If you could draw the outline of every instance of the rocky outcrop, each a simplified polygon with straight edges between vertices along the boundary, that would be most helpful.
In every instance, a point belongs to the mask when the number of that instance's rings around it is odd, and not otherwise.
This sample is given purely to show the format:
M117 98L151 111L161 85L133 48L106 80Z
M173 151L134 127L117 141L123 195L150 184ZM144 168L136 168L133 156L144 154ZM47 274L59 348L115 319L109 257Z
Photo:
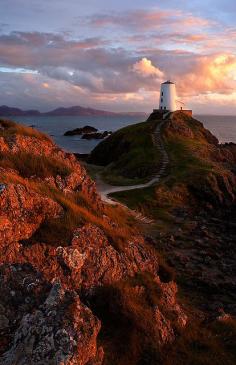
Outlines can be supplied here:
M59 277L64 288L79 289L84 291L104 285L109 285L120 280L133 276L137 273L146 271L151 273L156 276L159 270L158 260L153 251L141 236L133 236L127 243L123 251L117 251L109 242L103 231L97 227L91 224L85 224L83 227L75 230L71 243L66 247L59 246L51 247L43 243L34 243L33 246L25 244L26 240L20 244L14 258L18 262L23 264L30 262L37 271L42 272L48 281L52 281L54 277ZM2 262L10 262L7 258L3 257Z
M126 277L131 276L140 271L148 271L154 274L158 272L158 260L153 256L153 252L146 246L142 237L133 237L131 241L128 241L123 252L119 252L109 243L107 238L100 229L90 224L89 224L75 231L70 247L66 248L59 248L57 253L64 263L70 270L75 282L79 283L84 288L90 288L102 285L106 285L120 280Z
M0 357L0 364L8 365L17 364L22 365L35 364L55 364L81 365L90 363L93 364L102 364L103 354L101 349L97 350L96 340L100 327L100 322L85 305L82 304L78 296L74 293L63 290L59 282L50 285L43 281L42 277L29 266L14 265L1 268L2 279L0 284L1 288L5 295L1 302L0 309L2 313L1 318L2 331L5 332L6 336L13 335L13 339L9 347ZM13 325L8 321L13 317ZM14 290L9 290L14 285Z
M0 245L8 245L12 242L16 242L22 239L26 239L30 237L45 219L55 218L62 214L62 207L52 200L52 199L44 197L39 194L20 184L0 184Z
M37 158L35 162L36 165L41 156L42 157L49 162L51 166L55 165L59 167L53 171L48 171L47 176L43 176L45 183L54 188L58 188L65 193L82 192L87 199L91 201L91 204L96 205L97 209L102 209L102 205L101 200L96 191L95 183L91 180L83 166L81 165L73 154L67 153L59 148L47 137L42 135L39 136L37 131L34 137L34 130L32 129L27 130L27 128L19 133L15 132L15 133L8 132L7 121L4 121L4 128L6 131L6 135L4 138L0 136L0 151L2 154L9 155L11 161L16 159L18 155L20 160L25 159L24 163L33 158ZM42 178L39 170L39 177L35 175L35 170L29 178L34 181ZM27 175L30 175L30 171L27 171Z

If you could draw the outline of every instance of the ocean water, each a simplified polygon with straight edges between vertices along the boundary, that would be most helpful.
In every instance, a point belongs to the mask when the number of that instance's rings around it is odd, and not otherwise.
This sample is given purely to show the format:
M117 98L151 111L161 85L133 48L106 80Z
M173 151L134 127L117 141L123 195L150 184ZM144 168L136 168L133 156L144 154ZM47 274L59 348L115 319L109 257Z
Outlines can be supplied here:
M73 116L63 117L46 117L43 116L39 117L14 117L12 119L28 126L34 125L37 129L50 135L58 145L67 151L75 153L88 153L101 141L97 140L83 140L78 136L63 136L66 130L70 130L87 125L90 125L102 131L104 130L115 131L125 126L137 123L143 121L142 117L126 116L117 116L113 117L107 116L83 116L77 117ZM196 119L200 120L204 125L208 129L219 139L220 143L231 142L236 143L236 116L221 116L199 115L195 115Z
M218 139L220 143L222 143L231 142L236 143L236 116L226 116L204 115L196 115L195 118L202 122L204 124L205 128L209 129Z

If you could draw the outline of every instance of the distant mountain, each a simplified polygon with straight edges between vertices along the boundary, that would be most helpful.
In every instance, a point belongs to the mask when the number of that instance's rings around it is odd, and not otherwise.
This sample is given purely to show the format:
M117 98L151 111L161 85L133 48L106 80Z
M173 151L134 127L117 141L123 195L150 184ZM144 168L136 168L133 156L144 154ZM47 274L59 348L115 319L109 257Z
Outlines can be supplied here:
M60 107L51 111L43 113L42 113L37 110L23 110L18 108L10 107L3 105L4 106L0 106L0 116L115 116L122 115L141 116L145 116L146 114L145 113L126 112L118 113L90 108L81 107L81 106L64 107Z
M86 108L79 106L71 106L73 107L64 108L66 107L61 107L53 110L46 113L44 113L44 115L53 116L94 116L92 115L102 116L104 115L113 116L117 114L112 112L100 110L90 108Z
M42 114L39 111L35 110L29 110L25 111L18 108L10 107L3 105L4 106L0 106L0 116L38 116Z

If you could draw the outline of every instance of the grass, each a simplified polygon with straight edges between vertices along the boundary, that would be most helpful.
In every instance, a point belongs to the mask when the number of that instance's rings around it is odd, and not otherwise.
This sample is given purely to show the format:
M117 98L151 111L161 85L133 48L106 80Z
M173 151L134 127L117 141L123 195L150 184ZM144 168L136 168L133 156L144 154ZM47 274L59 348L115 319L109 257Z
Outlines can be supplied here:
M71 173L71 169L63 162L51 157L47 157L43 155L42 156L28 153L26 152L20 152L16 153L0 153L0 167L13 169L18 171L20 175L24 178L28 178L34 176L41 178L45 178L51 176L55 177L58 175L65 177Z
M105 351L105 365L134 365L138 364L147 365L154 365L158 364L167 365L213 365L234 365L236 361L235 343L236 337L236 323L234 319L223 323L215 321L208 325L204 324L194 317L190 318L186 328L181 329L172 321L175 331L176 338L174 342L162 348L157 344L158 334L155 330L151 308L158 305L164 314L166 309L160 307L159 294L158 288L151 279L142 274L130 281L129 279L124 282L118 283L113 287L103 291L101 294L100 306L93 308L94 312L102 319L103 325L99 340ZM144 295L139 296L136 288L141 287L145 288Z
M34 137L40 140L48 141L51 142L51 141L50 137L43 133L33 128L24 126L20 124L15 123L15 122L10 120L0 119L0 126L3 128L0 128L0 137L8 137L16 134L25 136Z
M112 171L111 173L110 168L106 169L106 168L102 171L101 176L103 180L103 181L114 186L128 186L132 185L145 183L149 181L150 180L150 176L149 176L142 178L137 177L131 178L125 177L121 175L117 175L117 173Z
M119 207L106 207L104 211L99 211L95 205L81 192L76 192L66 195L58 189L52 187L45 182L35 179L27 179L30 177L44 178L50 176L58 176L65 177L72 172L70 167L63 161L42 155L38 156L24 152L14 153L0 153L1 183L9 183L20 184L46 197L48 197L59 203L63 208L64 212L62 216L58 218L45 221L34 234L25 244L32 244L37 241L44 242L49 244L58 246L58 242L63 245L68 245L70 243L74 229L82 226L86 223L91 223L101 228L104 232L111 244L118 250L123 250L131 236L139 231L135 227L134 220ZM10 121L1 120L1 124L4 129L0 130L0 135L6 137L10 135L21 134L31 136L38 138L38 133L44 140L44 135L31 128L27 128ZM116 222L116 226L111 224L112 218Z
M201 148L201 144L181 138L174 138L166 141L165 145L170 159L170 169L168 179L168 185L172 185L175 183L187 182L192 181L198 176L202 177L207 175L213 168L212 164L205 160L199 158L192 152L194 145L196 149Z
M231 319L224 322L214 321L207 325L200 322L193 318L192 321L188 324L186 328L179 333L175 342L167 348L163 356L162 364L165 365L173 365L171 364L182 365L188 364L195 365L213 365L211 364L220 365L234 365L236 361L235 340L236 342L236 320Z
M102 328L98 337L99 344L104 348L105 354L104 365L154 365L158 364L167 365L223 365L234 365L236 361L235 343L236 339L236 322L233 318L222 322L215 320L208 323L202 321L201 316L190 307L185 306L184 310L188 316L187 327L181 328L174 317L163 305L160 300L161 296L161 290L151 274L143 272L110 285L97 288L89 302L92 310L102 321ZM170 320L175 333L175 338L174 342L163 347L158 345L159 333L153 318L153 310L155 306L159 308L166 318ZM172 279L171 275L168 280Z
M236 339L236 324L234 320L223 322L215 321L209 324L200 322L193 313L189 315L189 322L186 328L181 330L168 315L160 303L160 288L149 273L140 273L131 278L127 278L108 287L102 287L93 291L94 295L90 303L93 311L102 321L102 329L99 335L99 345L103 346L105 353L104 365L154 365L158 364L167 365L223 365L232 365L236 363L235 343ZM73 230L89 222L99 227L103 230L109 241L117 250L123 251L132 235L138 232L132 219L119 207L105 207L105 215L116 222L114 227L109 220L104 218L104 212L99 212L96 208L82 193L78 192L66 195L59 190L51 187L43 182L24 179L33 173L37 176L44 176L68 173L63 163L49 159L43 160L24 154L2 156L0 166L19 169L21 176L9 171L1 172L1 182L22 184L46 197L50 198L59 203L63 208L64 212L61 217L45 221L31 239L21 242L26 245L32 245L36 242L42 242L52 245L70 245ZM211 170L211 166L203 162L194 155L189 145L175 140L172 145L168 146L171 159L170 177L163 181L161 187L167 186L170 192L176 184L188 182L199 172L199 176ZM152 187L147 189L113 194L133 207L138 208L145 214L150 212L163 221L171 223L172 217L167 208L172 208L171 195L164 195L165 205L159 205L156 187ZM174 343L162 349L158 346L158 331L153 322L153 309L157 305L161 310L172 322L176 337ZM168 282L174 279L174 273L166 264L162 257L158 255L160 268L158 274L163 282Z
M173 221L173 217L171 213L167 208L170 201L166 201L164 207L159 204L156 198L156 187L154 186L143 189L139 189L128 191L119 192L110 194L114 199L120 201L132 209L138 210L140 212L145 216L149 217L154 218L157 224L156 228L159 227L161 221L161 228L167 228Z
M75 229L81 227L86 223L90 223L100 228L103 232L112 246L119 251L123 251L131 237L138 232L133 220L129 218L127 214L120 208L107 207L104 212L99 212L85 196L78 192L67 195L57 189L53 188L42 182L28 181L17 177L17 175L3 175L0 182L11 183L9 182L20 183L40 194L43 196L51 198L63 207L64 212L62 216L58 218L45 221L30 239L24 242L25 245L31 245L37 242L43 242L53 246L58 246L59 244L63 246L68 246L70 243ZM109 220L115 219L116 224L114 227ZM109 219L104 219L105 214Z
M153 307L159 304L160 291L157 285L154 281L152 276L147 273L141 273L132 278L128 278L112 285L99 288L91 300L91 306L93 311L102 321L102 328L99 337L99 343L103 346L105 353L104 365L130 365L143 364L142 359L148 356L149 360L146 364L154 365L159 358L158 338L159 338L158 330L153 322Z
M92 152L89 158L88 162L97 165L104 166L102 175L106 182L110 183L113 185L123 185L144 182L155 172L159 163L159 155L157 150L152 141L152 132L155 128L157 122L145 122L126 127L116 132L108 138L100 143Z
M194 207L194 197L198 199L199 195L203 186L207 186L209 175L213 174L215 176L220 173L219 168L216 164L211 161L208 155L209 144L208 139L208 133L199 122L192 119L186 116L181 116L180 121L174 123L182 123L180 130L167 128L169 129L163 131L163 136L164 142L170 161L168 168L167 174L155 188L155 186L148 188L124 192L114 193L112 196L128 205L128 206L156 219L160 219L167 222L172 220L172 211L176 208L190 205ZM186 133L184 128L191 130L193 134L191 138ZM148 127L143 123L146 128Z

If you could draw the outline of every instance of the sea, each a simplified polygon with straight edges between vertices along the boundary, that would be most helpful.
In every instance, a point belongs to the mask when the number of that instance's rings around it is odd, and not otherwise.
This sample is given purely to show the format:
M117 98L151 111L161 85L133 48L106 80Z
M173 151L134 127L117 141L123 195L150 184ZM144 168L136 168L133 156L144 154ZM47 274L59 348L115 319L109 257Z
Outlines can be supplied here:
M11 118L16 121L28 126L33 126L37 129L50 135L60 147L69 152L83 154L87 154L91 152L100 141L98 140L84 140L79 136L63 136L66 131L71 130L88 125L95 127L100 131L115 131L123 127L143 121L143 117L131 116L66 116L54 117L39 116L35 117L17 117ZM208 129L219 139L220 143L231 142L236 143L236 116L197 115L193 116L203 123L206 128Z

